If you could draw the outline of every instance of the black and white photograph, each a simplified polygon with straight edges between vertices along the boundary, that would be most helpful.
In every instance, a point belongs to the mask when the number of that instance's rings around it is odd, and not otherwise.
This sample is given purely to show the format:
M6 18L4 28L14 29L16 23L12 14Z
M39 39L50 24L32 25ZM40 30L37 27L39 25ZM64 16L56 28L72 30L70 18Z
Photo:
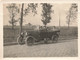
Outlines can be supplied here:
M30 57L78 57L78 4L76 3L4 3L3 6L3 57L6 58L15 57L13 58L22 57L27 57L25 58Z

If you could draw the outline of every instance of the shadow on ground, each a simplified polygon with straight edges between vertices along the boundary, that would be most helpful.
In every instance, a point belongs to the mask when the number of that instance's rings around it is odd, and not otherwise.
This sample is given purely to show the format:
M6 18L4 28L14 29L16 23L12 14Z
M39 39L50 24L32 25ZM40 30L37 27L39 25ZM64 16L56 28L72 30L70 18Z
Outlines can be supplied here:
M50 44L56 44L61 43L72 42L70 41L74 40L78 38L70 38L66 39L64 38L60 39L60 37L57 42L53 42L50 40L46 43L43 41L37 42L32 45L32 46L37 45ZM16 42L13 42L9 43L4 43L4 46L9 46L14 45L18 45L18 43ZM23 45L24 45L24 44L23 43ZM26 45L27 45L27 44L26 43Z

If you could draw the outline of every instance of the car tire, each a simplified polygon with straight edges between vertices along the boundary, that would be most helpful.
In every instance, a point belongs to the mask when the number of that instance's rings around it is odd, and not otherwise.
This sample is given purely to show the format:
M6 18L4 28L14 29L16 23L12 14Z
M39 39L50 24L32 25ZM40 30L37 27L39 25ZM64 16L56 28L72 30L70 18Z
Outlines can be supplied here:
M19 36L17 39L17 43L20 45L23 45L24 43L23 38Z
M32 46L34 42L34 39L32 37L28 37L26 41L26 43L28 46Z

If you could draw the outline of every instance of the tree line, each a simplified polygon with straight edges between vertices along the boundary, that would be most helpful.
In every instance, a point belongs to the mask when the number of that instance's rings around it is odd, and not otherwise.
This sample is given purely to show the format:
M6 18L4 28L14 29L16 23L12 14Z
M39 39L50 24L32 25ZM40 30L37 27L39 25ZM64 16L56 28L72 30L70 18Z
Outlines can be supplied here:
M9 13L10 14L9 17L10 17L9 23L12 25L12 29L14 29L14 27L16 25L16 22L19 22L20 23L20 34L22 32L23 20L25 16L27 16L30 12L34 13L33 16L35 16L35 14L37 14L37 7L38 7L38 4L37 3L29 3L27 4L27 7L24 8L25 4L23 3L22 4L19 4L19 6L18 6L18 4L13 3L8 5L8 6L6 7L8 9ZM41 5L42 8L42 14L41 15L42 16L42 19L41 20L46 28L46 27L47 24L50 23L50 20L51 20L51 14L54 10L52 10L52 7L54 6L48 3L41 3L40 5ZM78 7L76 3L72 3L70 8L69 8L69 11L67 12L68 14L66 15L67 22L66 22L68 24L68 28L69 28L71 22L77 19L77 12L78 12ZM20 14L20 17L16 19L16 17L18 14ZM21 6L19 7L19 6ZM20 8L20 7L22 7Z

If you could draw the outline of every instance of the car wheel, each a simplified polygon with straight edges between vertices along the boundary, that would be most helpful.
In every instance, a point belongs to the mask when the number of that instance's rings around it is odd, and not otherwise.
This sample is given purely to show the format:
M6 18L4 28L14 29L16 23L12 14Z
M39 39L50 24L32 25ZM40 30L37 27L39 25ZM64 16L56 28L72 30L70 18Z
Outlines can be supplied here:
M20 45L23 45L24 43L23 38L19 36L17 39L17 43Z
M32 46L33 44L33 40L35 40L31 37L30 36L27 40L27 44L28 46Z

